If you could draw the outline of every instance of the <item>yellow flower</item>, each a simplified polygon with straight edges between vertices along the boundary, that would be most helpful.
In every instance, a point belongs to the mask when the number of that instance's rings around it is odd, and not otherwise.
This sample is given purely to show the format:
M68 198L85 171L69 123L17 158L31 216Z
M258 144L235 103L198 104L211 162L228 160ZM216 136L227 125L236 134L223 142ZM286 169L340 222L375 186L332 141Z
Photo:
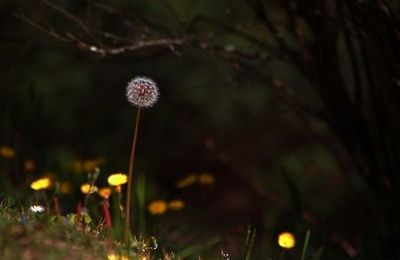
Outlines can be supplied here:
M171 200L168 205L168 208L172 210L179 210L185 207L185 202L183 200L179 199L174 199L176 200Z
M194 184L197 180L197 176L195 174L191 174L179 180L176 185L179 188L185 188Z
M31 183L30 187L34 190L40 190L49 188L51 184L51 182L50 178L46 177L45 178L41 178L36 180Z
M112 192L110 188L106 187L104 187L100 189L98 193L99 195L105 199L108 199Z
M278 237L278 244L283 248L290 249L294 247L296 242L293 234L289 232L282 232Z
M10 147L6 146L2 146L1 148L0 146L0 156L5 158L10 159L15 157L15 151Z
M118 186L126 183L127 181L127 175L122 173L117 173L110 175L108 178L108 183L112 186Z
M203 173L198 177L198 181L200 185L205 185L203 186L212 185L215 181L215 180L214 176L209 173Z
M91 186L90 184L86 183L82 185L81 185L80 189L82 193L86 194L89 193L91 194L98 191L98 188L95 186Z
M66 181L65 181L61 183L60 186L60 193L65 194L67 194L71 192L72 188L72 186L70 182Z
M166 202L163 200L153 200L148 206L148 210L151 214L156 215L160 215L165 213L168 207Z
M34 161L30 159L28 159L23 162L23 166L26 171L33 171L36 167L36 165Z
M107 259L110 260L128 260L130 259L129 256L125 255L122 255L111 253L107 255Z

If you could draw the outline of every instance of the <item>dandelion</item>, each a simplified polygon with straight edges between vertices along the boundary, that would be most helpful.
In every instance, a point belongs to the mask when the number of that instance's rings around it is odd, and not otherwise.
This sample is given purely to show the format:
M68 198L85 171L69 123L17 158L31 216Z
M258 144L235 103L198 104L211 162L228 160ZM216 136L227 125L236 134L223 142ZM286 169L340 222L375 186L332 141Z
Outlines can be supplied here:
M36 180L31 183L30 187L34 190L41 190L49 188L51 184L51 182L50 178L46 177L45 178L41 178Z
M6 146L2 146L1 148L0 146L0 156L5 158L7 159L11 159L15 157L15 151L10 147Z
M126 183L128 179L127 180L127 175L123 173L116 173L111 175L110 175L107 180L110 185L113 186L119 186Z
M199 175L198 180L199 184L202 185L206 186L211 185L215 182L215 179L213 175L209 173L203 173Z
M91 194L98 191L98 188L96 186L92 185L88 184L90 183L86 183L81 185L80 189L83 194Z
M23 167L25 170L25 171L29 172L34 170L36 167L36 165L34 161L30 159L28 159L23 162Z
M296 242L293 234L289 232L283 232L279 234L278 239L278 243L281 247L286 249L290 249L294 247Z
M129 82L126 91L126 95L129 102L135 106L140 107L151 107L157 102L159 94L157 85L154 81L148 78L144 77L136 77Z
M126 194L126 212L124 230L124 241L127 245L128 241L129 235L128 233L130 229L131 200L133 172L134 163L137 140L140 118L142 108L147 108L153 106L157 102L159 95L157 84L152 80L148 78L142 77L136 77L129 82L126 91L126 96L129 102L133 105L137 107L137 111L134 132L133 136L131 152L129 164L128 181L127 189Z
M196 183L197 179L197 176L195 174L191 174L179 180L176 185L179 188L185 188L190 186Z
M167 211L168 207L167 203L163 200L153 200L148 206L148 211L151 213L149 214L158 215L164 214Z
M183 200L179 199L174 199L176 200L171 200L168 204L168 208L172 210L179 210L185 207L185 202Z
M108 199L112 192L110 188L106 187L102 188L101 188L98 193L99 195L100 196L105 199Z
M40 205L33 205L30 207L30 211L34 213L43 213L45 209L45 207Z
M125 255L122 255L111 253L107 255L107 259L110 260L128 260L130 259L129 256Z

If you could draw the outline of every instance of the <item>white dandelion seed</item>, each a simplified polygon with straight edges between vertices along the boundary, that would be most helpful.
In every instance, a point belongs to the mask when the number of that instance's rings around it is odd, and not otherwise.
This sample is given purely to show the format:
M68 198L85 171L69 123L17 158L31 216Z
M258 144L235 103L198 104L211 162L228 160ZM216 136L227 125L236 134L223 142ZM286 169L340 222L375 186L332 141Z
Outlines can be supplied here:
M129 82L126 91L126 95L129 102L135 106L142 107L151 107L158 101L159 93L157 85L152 79L144 77L136 77Z
M45 209L45 207L40 205L33 205L30 207L30 211L34 213L43 213Z

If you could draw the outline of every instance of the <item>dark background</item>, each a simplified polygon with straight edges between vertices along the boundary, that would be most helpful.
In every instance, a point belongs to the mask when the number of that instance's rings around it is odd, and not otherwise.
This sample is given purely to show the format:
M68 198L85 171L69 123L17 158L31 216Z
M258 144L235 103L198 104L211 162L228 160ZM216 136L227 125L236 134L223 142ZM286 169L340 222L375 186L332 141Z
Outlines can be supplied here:
M56 180L72 182L73 192L62 197L64 213L71 212L80 196L79 187L87 175L73 172L71 165L74 161L101 158L99 184L105 185L107 174L127 170L136 109L126 101L125 90L128 80L139 75L151 77L159 84L160 101L142 114L135 171L138 176L145 176L146 202L156 199L183 199L187 205L183 210L158 216L147 215L147 234L156 236L164 247L175 250L218 237L221 242L206 249L216 256L221 248L236 256L242 253L248 223L257 228L255 259L278 258L280 251L276 243L276 234L287 229L296 235L298 244L287 256L294 259L300 253L306 230L311 229L311 254L323 246L325 259L398 259L399 221L400 122L399 117L400 47L399 4L395 1L344 1L340 0L276 1L239 0L223 1L76 1L1 1L0 40L0 144L14 148L17 155L13 160L1 159L2 191L23 201L30 201L30 180L50 173ZM183 189L176 188L176 182L190 173L211 173L216 182L209 186L196 185ZM25 173L22 166L25 159L33 159L37 165L33 172Z

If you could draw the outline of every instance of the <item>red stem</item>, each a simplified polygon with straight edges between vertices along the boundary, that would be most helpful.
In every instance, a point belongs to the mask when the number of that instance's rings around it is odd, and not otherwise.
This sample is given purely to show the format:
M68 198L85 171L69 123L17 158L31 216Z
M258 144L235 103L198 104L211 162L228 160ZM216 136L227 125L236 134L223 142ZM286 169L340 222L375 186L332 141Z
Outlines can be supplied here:
M130 227L130 223L131 203L132 189L133 171L135 155L137 139L139 126L141 109L142 108L138 107L136 118L135 128L134 133L132 144L131 154L130 159L128 177L127 195L126 199L125 216L124 239L124 242L128 245Z

